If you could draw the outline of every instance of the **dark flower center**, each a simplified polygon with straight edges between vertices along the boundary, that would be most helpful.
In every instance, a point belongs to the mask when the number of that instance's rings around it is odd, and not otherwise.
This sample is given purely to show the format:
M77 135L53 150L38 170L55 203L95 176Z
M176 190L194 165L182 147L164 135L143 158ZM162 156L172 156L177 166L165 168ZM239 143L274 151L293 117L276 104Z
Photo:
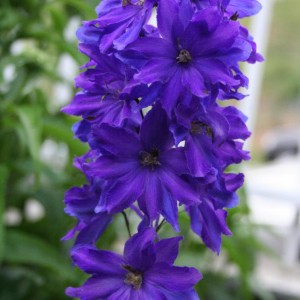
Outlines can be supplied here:
M207 124L203 122L199 121L194 121L191 123L191 127L190 132L193 134L206 134L207 136L212 138L213 141L214 137L214 133L212 128Z
M176 58L177 62L181 64L185 64L189 63L192 59L191 55L189 51L185 49L181 49L183 50L180 50L179 54Z
M129 272L125 275L125 278L124 283L131 285L137 290L141 288L143 281L142 273L133 269L131 266L127 266L127 265L122 267Z
M158 159L159 157L159 150L156 148L154 148L151 152L147 152L143 151L140 152L140 160L142 165L145 166L151 166L152 168L152 169L157 166L161 165L161 164Z
M239 17L239 15L237 11L230 17L230 20L235 21L237 21Z

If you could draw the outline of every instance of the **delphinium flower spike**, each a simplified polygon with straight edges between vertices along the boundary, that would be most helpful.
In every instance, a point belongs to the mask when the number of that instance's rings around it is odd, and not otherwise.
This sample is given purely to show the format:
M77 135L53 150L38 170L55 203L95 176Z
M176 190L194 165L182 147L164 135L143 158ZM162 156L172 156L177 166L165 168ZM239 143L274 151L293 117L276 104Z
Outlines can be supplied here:
M225 100L232 99L240 100L245 97L239 89L248 86L248 80L239 67L241 62L254 63L263 59L256 51L256 45L246 28L240 24L239 19L256 14L262 7L257 0L103 0L96 8L97 17L93 20L85 21L77 33L80 51L90 58L83 67L84 71L76 78L76 87L81 89L70 104L62 109L65 113L82 117L73 127L74 135L89 146L89 152L75 159L75 166L86 175L87 182L84 186L70 188L65 197L66 213L77 219L77 225L62 239L76 238L71 253L74 264L91 276L82 287L67 288L67 295L85 300L149 299L174 300L182 299L193 300L199 299L193 287L202 277L195 268L173 266L182 237L160 239L159 232L164 222L168 222L176 232L180 232L179 207L190 217L191 228L213 252L219 253L221 249L222 235L232 235L226 223L227 210L238 204L237 190L243 185L244 176L240 173L228 173L228 167L249 159L249 153L243 149L243 143L250 135L245 123L247 119L237 108L225 105ZM102 233L110 226L116 214L123 214L130 237L125 245L123 256L96 248ZM125 210L132 209L141 222L133 236ZM150 25L150 19L156 14L157 26Z

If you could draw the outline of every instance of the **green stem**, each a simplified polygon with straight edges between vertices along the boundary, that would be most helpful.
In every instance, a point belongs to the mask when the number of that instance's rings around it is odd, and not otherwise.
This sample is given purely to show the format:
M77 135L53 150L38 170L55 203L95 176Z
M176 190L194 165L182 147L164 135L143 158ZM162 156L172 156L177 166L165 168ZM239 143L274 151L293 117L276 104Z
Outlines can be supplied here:
M122 214L124 218L127 230L129 237L133 236L131 234L131 233L129 220L125 211L122 211Z
M156 230L157 234L159 231L162 227L166 221L165 218L164 218L157 227Z

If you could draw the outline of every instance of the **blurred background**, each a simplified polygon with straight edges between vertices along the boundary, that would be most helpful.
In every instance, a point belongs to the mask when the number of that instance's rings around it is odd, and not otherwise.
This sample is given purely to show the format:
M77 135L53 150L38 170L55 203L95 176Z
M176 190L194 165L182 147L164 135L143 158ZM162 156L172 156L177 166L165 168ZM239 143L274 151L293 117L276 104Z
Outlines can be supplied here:
M71 186L84 184L84 178L72 165L73 158L82 154L87 150L86 146L73 139L71 127L76 120L60 113L60 108L70 101L74 92L73 79L79 71L79 66L86 62L86 58L78 52L75 32L81 21L95 18L94 8L99 0L1 0L0 5L0 300L59 300L68 299L64 294L65 287L80 285L86 276L71 266L68 252L71 244L59 240L74 224L74 220L63 213L63 200L65 191ZM177 264L197 266L203 273L205 278L196 286L202 300L293 300L300 299L300 80L300 0L264 0L265 11L251 22L245 21L258 40L259 50L265 55L266 63L245 69L251 79L250 96L240 107L250 116L249 125L254 134L247 147L252 150L253 161L244 165L247 186L240 191L241 205L230 212L228 221L234 237L224 237L222 254L218 257L201 245L198 238L189 231L189 219L181 214L182 233L186 236ZM100 241L101 248L121 251L127 236L123 219L118 217ZM165 225L161 233L167 236L172 235L169 227Z

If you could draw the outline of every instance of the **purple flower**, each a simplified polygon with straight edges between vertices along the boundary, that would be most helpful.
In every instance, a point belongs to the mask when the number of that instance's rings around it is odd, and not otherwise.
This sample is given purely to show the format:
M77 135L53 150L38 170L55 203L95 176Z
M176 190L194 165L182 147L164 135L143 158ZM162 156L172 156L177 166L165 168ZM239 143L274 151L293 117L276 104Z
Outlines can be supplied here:
M251 46L239 37L239 24L222 18L221 12L213 8L210 8L200 11L189 19L189 14L183 14L175 0L167 0L159 2L158 10L158 28L162 38L150 37L141 38L129 45L120 56L125 62L129 62L127 56L133 56L132 52L141 53L146 58L146 62L140 69L134 78L142 83L153 83L159 81L165 84L165 88L163 104L169 112L180 93L186 89L197 96L206 96L211 85L219 83L237 88L241 83L234 78L232 69L240 61L244 61L249 58L251 51ZM141 64L138 58L136 65Z
M219 254L221 245L221 235L231 235L231 232L227 226L226 221L227 211L220 209L215 209L212 204L208 201L203 201L200 205L196 206L192 206L187 208L191 221L191 227L194 232L201 237L206 246Z
M188 205L198 204L200 200L193 186L186 181L183 175L189 174L183 147L173 148L174 143L170 132L168 119L166 114L160 106L156 105L146 116L142 123L139 135L123 128L118 128L105 124L93 128L90 143L93 148L101 149L103 154L94 162L86 164L86 172L96 178L100 178L108 181L107 189L103 191L103 195L97 209L114 213L124 210L137 200L142 211L149 217L150 221L155 220L161 213L174 228L178 231L177 216L177 202Z
M222 234L227 235L232 235L226 223L227 212L223 209L224 207L231 208L238 204L238 198L236 191L242 186L244 179L243 174L226 173L221 175L219 174L214 182L201 184L198 185L198 192L202 201L198 206L186 206L186 210L190 216L192 230L201 237L206 246L215 252L219 253L222 239L221 238Z
M244 181L244 175L241 173L236 174L234 173L226 173L223 170L223 173L219 173L215 181L210 183L199 186L199 192L203 198L207 198L213 204L216 209L228 208L232 208L237 205L239 200L238 196L236 192L242 185Z
M64 236L63 239L64 240L72 239L78 230L79 233L76 238L75 245L80 244L94 244L99 238L105 230L112 220L112 216L104 212L96 214L94 210L99 200L101 193L100 183L98 183L93 186L86 185L82 187L74 187L67 191L65 197L65 206L66 204L65 212L71 216L76 217L78 221L77 225Z
M81 287L75 288L68 288L65 293L71 297L77 297L83 300L149 300L174 300L178 299L193 300L199 299L192 287L201 279L201 274L194 268L172 266L178 254L178 248L181 237L170 238L155 242L157 236L154 228L147 228L136 234L126 242L123 256L110 251L98 250L89 246L84 246L73 249L72 254L73 263L87 273L93 275Z
M233 163L238 163L244 159L248 159L248 152L242 150L240 140L245 140L250 134L244 122L245 118L236 108L232 107L223 108L216 104L214 99L210 97L204 98L200 103L199 98L186 96L175 110L175 119L172 125L172 130L177 144L183 140L185 141L185 151L188 167L191 174L196 177L210 177L214 178L218 173L222 173L227 166Z
M75 135L81 138L81 140L86 141L86 137L90 130L92 124L110 123L111 125L122 126L125 122L135 126L141 123L141 117L140 113L136 108L137 104L135 100L147 91L147 87L142 85L134 87L130 89L127 82L131 80L133 73L120 61L112 56L101 54L97 48L89 46L85 44L80 44L81 51L90 57L97 65L87 70L79 75L76 79L76 87L82 88L81 92L77 93L72 102L61 110L65 113L78 116L82 116L84 120L74 127Z
M78 30L77 35L79 40L85 43L92 44L99 47L100 51L103 53L113 52L114 48L118 50L124 49L128 44L136 40L151 16L153 7L156 3L156 0L108 0L103 0L97 8L98 18L94 20L84 23L82 27Z

